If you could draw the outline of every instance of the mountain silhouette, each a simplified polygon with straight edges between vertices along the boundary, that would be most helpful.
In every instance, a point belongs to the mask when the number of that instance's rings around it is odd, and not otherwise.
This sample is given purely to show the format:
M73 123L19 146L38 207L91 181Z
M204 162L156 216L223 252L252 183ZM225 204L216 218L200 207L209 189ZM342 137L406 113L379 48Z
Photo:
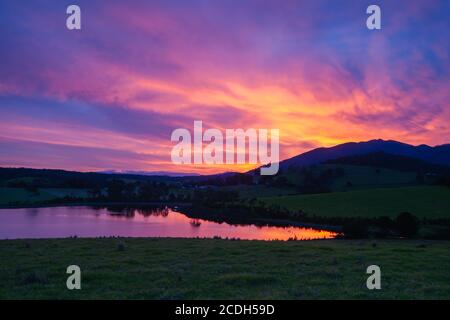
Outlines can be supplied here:
M439 165L450 166L450 144L447 144L433 147L426 145L415 146L391 140L383 140L379 139L365 142L351 142L342 144L327 148L323 147L312 150L293 157L280 162L280 168L284 169L290 166L306 166L320 163L335 159L347 157L381 152L383 153L412 158Z

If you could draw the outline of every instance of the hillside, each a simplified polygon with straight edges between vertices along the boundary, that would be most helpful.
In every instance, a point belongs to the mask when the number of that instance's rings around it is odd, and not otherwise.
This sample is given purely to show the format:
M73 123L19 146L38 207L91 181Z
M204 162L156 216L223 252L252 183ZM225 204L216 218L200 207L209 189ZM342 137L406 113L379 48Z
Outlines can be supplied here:
M351 142L342 144L328 148L318 148L280 162L280 168L286 168L290 166L306 166L321 163L330 160L345 157L380 152L417 159L439 165L450 166L450 144L433 147L425 145L415 146L391 140L387 141L383 140L373 140L365 142Z
M356 155L334 159L326 161L325 163L334 164L341 164L357 166L367 166L379 168L385 168L405 172L416 172L432 174L446 173L450 171L450 166L435 164L418 159L409 157L392 154L380 151L366 154Z

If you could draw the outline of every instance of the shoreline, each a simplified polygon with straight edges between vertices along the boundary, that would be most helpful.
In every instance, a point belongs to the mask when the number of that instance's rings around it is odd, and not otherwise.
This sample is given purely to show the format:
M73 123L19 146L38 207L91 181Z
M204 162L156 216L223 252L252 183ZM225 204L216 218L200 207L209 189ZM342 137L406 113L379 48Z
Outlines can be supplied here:
M200 219L212 221L218 221L227 223L231 225L258 225L276 227L298 227L329 231L338 233L342 233L342 226L323 225L321 224L305 222L300 222L286 219L256 218L245 218L237 219L236 217L230 218L223 214L221 215L206 215L204 214L198 215L191 212L180 212L175 209L175 207L192 207L192 203L162 202L77 202L73 203L55 203L49 204L41 203L25 205L20 205L0 206L0 210L5 209L21 209L44 208L50 207L54 208L61 207L81 207L86 206L91 207L102 206L100 207L117 206L133 206L137 207L142 206L166 206L176 210L176 212L183 214L192 219Z
M44 203L26 204L22 204L0 205L0 209L21 209L34 208L57 207L66 207L89 206L128 206L126 205L135 206L159 206L164 205L182 207L191 206L191 203L163 202L73 202L69 203Z

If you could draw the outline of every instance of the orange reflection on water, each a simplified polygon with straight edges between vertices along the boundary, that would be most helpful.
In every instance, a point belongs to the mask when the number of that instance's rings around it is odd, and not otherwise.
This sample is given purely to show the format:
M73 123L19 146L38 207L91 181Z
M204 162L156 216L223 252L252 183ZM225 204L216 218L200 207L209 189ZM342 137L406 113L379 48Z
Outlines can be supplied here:
M35 238L57 238L73 236L84 237L106 237L110 236L133 237L201 238L212 238L219 237L223 239L262 240L306 240L334 238L337 234L333 232L301 227L260 226L249 224L234 224L222 223L201 219L193 219L180 212L167 208L120 208L112 207L108 208L76 207L50 207L48 208L18 209L0 209L0 239Z
M264 240L290 240L288 239L297 240L302 240L325 239L329 239L337 237L337 233L329 231L309 228L299 227L263 227L263 232Z
M163 215L159 210L149 214L147 214L138 209L131 209L132 219L135 223L144 223L159 224L159 229L153 231L157 236L168 237L202 237L211 238L215 237L243 239L248 240L302 240L325 239L335 238L338 234L335 232L324 230L303 227L291 226L287 227L279 226L259 226L252 224L230 224L223 222L218 222L202 219L194 219L187 216L181 212L166 208ZM115 215L113 216L109 214L102 217L106 219L116 219L124 215ZM127 218L131 218L128 213Z

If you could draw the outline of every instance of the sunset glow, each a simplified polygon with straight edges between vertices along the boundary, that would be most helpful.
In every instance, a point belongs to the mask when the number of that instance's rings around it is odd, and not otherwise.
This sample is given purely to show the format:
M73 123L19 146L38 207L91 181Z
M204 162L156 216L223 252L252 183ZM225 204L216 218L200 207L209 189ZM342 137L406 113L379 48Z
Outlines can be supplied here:
M193 120L202 120L206 128L280 128L280 158L285 159L319 146L330 146L349 141L363 141L373 139L393 139L408 143L436 145L450 142L449 20L450 3L444 0L410 1L379 1L384 11L382 30L370 31L365 27L365 10L367 3L363 1L314 2L290 1L247 1L236 8L231 1L194 1L140 1L129 7L122 1L109 1L107 6L101 1L77 1L83 12L83 29L74 33L65 28L65 3L58 1L41 1L25 6L13 1L0 4L0 161L0 166L51 168L86 171L113 170L134 170L208 173L250 170L254 165L201 165L175 166L170 159L171 148L170 133L177 128L192 128Z

